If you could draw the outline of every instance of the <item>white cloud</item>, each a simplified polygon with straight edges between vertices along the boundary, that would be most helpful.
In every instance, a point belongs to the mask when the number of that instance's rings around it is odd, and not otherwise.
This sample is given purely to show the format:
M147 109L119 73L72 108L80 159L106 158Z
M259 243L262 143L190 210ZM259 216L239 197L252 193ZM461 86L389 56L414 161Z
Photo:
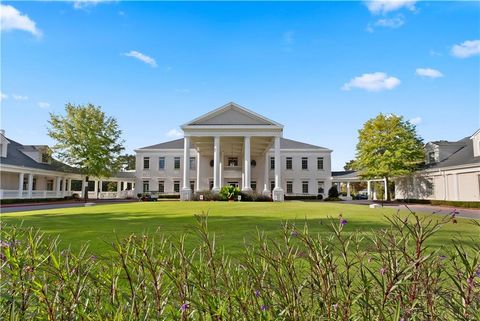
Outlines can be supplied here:
M178 88L174 90L176 91L174 92L181 93L190 93L190 89L186 88Z
M404 16L402 15L398 15L394 18L384 18L380 19L375 22L375 26L391 28L398 28L404 24L405 22Z
M13 94L12 96L14 100L28 100L28 96L24 96Z
M457 44L452 47L451 52L452 55L459 58L465 58L476 55L480 54L480 40L470 40L466 41L461 44Z
M434 50L430 50L429 52L430 56L442 56L442 54Z
M157 67L157 64L155 60L151 57L137 51L130 51L130 52L123 54L126 56L135 58L145 63L150 65L152 67Z
M413 125L418 125L422 122L422 118L420 117L417 117L410 119L408 122L412 124Z
M295 32L296 31L290 30L283 34L283 40L284 44L289 45L293 44L294 40Z
M0 91L0 101L1 101L8 98L8 95L7 95Z
M86 9L90 7L96 6L98 4L102 2L110 2L113 0L77 0L73 2L73 7L76 9Z
M49 108L50 107L50 103L46 102L39 102L37 103L38 107L39 107L43 109Z
M384 14L404 8L411 10L416 10L415 6L416 0L369 0L371 1L366 1L366 5L369 10L373 14Z
M417 68L416 71L416 73L418 76L430 78L439 78L444 76L440 71L435 69L429 68Z
M36 27L36 23L32 20L26 15L21 13L17 9L10 5L6 5L0 4L0 30L4 31L15 30L20 30L29 32L38 37L42 35L41 31Z
M354 88L358 88L363 89L367 91L373 92L377 92L385 90L389 90L393 89L398 86L401 82L398 78L390 76L383 72L373 72L375 73L364 74L360 76L356 77L352 79L347 83L343 85L342 90L348 91Z
M183 137L183 132L177 129L173 129L169 130L165 135L168 137L173 138L179 138Z

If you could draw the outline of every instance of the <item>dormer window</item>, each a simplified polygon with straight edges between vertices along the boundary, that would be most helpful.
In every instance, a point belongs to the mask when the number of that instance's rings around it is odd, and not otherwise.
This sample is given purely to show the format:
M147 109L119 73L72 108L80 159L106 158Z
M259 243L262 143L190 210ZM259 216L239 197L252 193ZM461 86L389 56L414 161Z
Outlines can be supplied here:
M41 156L41 162L44 163L50 163L50 154L46 152L43 152Z
M429 152L428 151L427 158L428 163L435 163L436 161L435 156L435 152L433 151Z

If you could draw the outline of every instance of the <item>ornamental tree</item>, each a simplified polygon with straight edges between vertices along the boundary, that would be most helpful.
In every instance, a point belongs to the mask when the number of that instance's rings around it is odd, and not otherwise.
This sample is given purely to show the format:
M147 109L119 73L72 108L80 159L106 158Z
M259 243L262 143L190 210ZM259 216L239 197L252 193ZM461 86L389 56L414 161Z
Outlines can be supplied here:
M100 107L92 104L82 105L75 105L68 103L65 107L66 115L58 115L51 113L49 122L48 135L56 141L53 149L60 159L66 163L78 169L85 177L86 181L86 185L84 193L85 197L85 202L88 198L88 187L89 177L110 177L120 169L121 165L119 158L120 154L124 149L123 145L124 141L120 138L122 133L115 118L106 116Z
M424 153L422 140L416 132L416 126L404 120L402 116L398 116L393 114L384 114L380 113L377 117L369 120L364 124L363 128L359 130L359 139L356 148L356 159L354 163L355 169L359 171L360 176L367 179L376 178L385 178L388 186L389 179L393 177L404 176L412 173L418 169L424 162ZM390 194L387 188L387 200L390 201Z

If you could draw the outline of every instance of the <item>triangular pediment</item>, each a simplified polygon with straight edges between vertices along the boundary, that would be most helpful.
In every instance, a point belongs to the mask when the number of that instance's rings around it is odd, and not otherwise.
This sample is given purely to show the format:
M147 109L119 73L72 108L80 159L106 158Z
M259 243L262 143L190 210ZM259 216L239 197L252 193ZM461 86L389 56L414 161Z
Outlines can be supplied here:
M186 124L183 126L226 126L230 125L235 126L248 126L252 125L263 126L274 126L283 127L283 126L267 118L245 108L234 103L230 103L197 118Z

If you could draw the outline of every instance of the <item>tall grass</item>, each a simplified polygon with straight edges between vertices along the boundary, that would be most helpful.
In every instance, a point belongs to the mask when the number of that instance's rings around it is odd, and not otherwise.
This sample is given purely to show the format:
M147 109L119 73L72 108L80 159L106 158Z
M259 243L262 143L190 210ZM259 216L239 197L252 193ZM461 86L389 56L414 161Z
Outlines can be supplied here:
M86 245L79 252L60 248L58 239L48 238L38 230L12 226L3 226L1 232L1 277L0 320L397 320L480 320L480 244L465 248L460 242L453 240L440 249L430 249L427 242L444 224L455 224L455 212L446 218L434 217L420 217L413 213L409 217L389 216L390 227L369 237L360 233L344 233L349 227L347 218L332 219L330 236L325 238L309 232L307 225L299 227L286 222L277 238L269 238L259 230L256 239L247 241L243 255L234 258L227 256L209 231L207 215L197 215L197 225L191 229L198 244L194 250L187 250L186 242L191 242L191 235L184 235L176 240L165 238L161 232L146 235L134 235L112 242L112 252L104 257L92 256Z

